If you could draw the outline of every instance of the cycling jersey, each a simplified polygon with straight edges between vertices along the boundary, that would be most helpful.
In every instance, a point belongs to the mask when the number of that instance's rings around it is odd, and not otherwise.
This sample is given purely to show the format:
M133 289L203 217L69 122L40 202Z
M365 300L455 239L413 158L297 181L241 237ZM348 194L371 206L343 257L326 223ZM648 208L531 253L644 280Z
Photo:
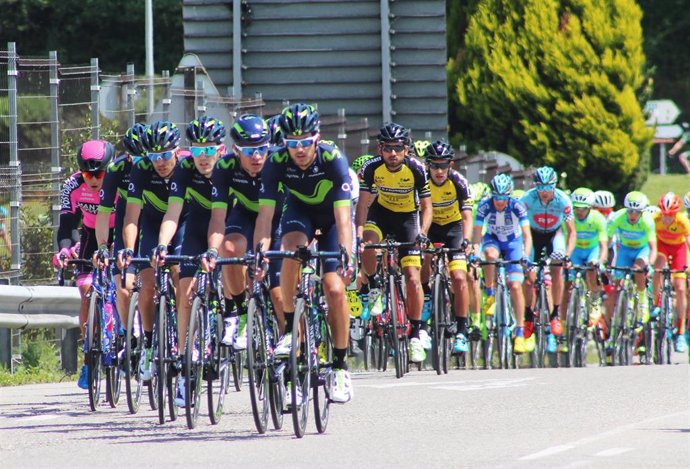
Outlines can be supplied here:
M609 238L615 235L618 235L618 243L622 246L637 249L647 246L650 241L656 241L656 236L654 222L650 217L644 214L639 218L638 222L633 225L628 221L626 209L619 209L609 224L607 230Z
M170 184L170 189L168 202L174 201L184 205L187 215L189 228L195 230L203 230L205 236L209 223L211 214L212 180L199 173L194 163L192 158L183 158L178 161L177 167L174 172Z
M572 219L572 204L570 198L561 190L555 188L553 198L546 204L542 204L535 187L526 192L520 200L526 206L530 226L533 231L542 232L552 232L559 229L563 223Z
M127 155L123 154L107 166L103 184L100 194L100 200L99 211L110 213L115 209L118 213L121 206L126 205L130 174L132 167L141 158L134 158L134 160Z
M512 241L522 237L522 227L529 226L529 221L527 217L527 212L524 205L516 199L511 197L506 207L503 211L498 211L495 207L492 198L485 198L478 204L474 227L483 227L486 223L486 234L494 237L500 242L504 243Z
M81 172L73 174L64 182L61 193L61 209L60 222L58 230L58 243L63 240L72 239L72 230L76 229L79 223L79 213L81 216L83 226L91 229L95 229L96 216L98 212L98 207L100 202L99 191L94 191L90 189ZM115 221L114 214L110 216L109 226L112 230Z
M167 210L170 185L171 178L174 172L167 178L162 178L155 170L153 164L147 159L142 159L133 166L131 171L127 197L129 202L142 206L142 214L145 218L157 221L159 225Z
M455 170L450 169L446 181L440 185L436 185L431 177L429 177L430 194L433 208L432 217L432 223L438 225L444 225L457 222L462 221L461 210L472 210L472 201L468 184L466 179Z
M678 245L686 243L686 239L690 234L690 222L684 214L680 213L676 214L671 224L667 225L663 223L661 213L656 213L653 218L655 225L656 234L659 241L669 245Z
M382 157L377 156L366 161L360 171L360 191L376 194L375 203L390 211L400 213L416 212L418 200L430 196L430 190L426 172L418 159L405 158L400 168L394 172L388 170Z
M584 220L580 220L576 215L574 218L574 222L576 234L576 248L586 250L598 247L601 241L607 242L607 233L606 231L607 225L605 217L599 212L591 209L589 213Z

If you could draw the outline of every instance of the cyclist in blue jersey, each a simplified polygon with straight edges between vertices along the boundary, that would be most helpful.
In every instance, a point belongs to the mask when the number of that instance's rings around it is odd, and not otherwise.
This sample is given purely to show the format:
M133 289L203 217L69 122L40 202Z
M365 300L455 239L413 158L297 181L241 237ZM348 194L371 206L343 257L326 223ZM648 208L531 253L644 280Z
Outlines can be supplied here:
M556 188L557 176L553 168L546 165L537 169L534 175L535 187L525 193L521 199L527 210L533 241L533 257L536 262L545 250L547 256L556 261L569 262L569 258L575 246L576 238L572 209L572 204L569 197L562 191ZM547 337L548 352L555 352L557 345L556 337L562 335L562 327L560 319L560 304L562 300L563 290L562 265L557 265L550 268L552 283L552 289L546 290L552 294L548 301L553 306L551 316L551 334ZM533 312L532 308L536 299L533 294L536 277L536 271L531 269L524 285L527 304L525 315L525 334L528 339L531 335L533 330ZM563 236L562 225L565 225L567 240Z
M97 257L103 259L109 256L110 248L108 244L109 228L109 223L112 213L115 212L115 227L113 237L112 252L117 253L124 247L124 243L122 230L124 223L130 174L133 164L141 158L146 156L147 151L144 147L143 139L149 128L148 124L136 124L125 132L122 142L126 152L107 166L103 184L100 194L100 203L96 220L95 232L99 247L98 252L94 254L94 262L98 261ZM120 270L116 264L113 269L115 282L117 290L117 306L119 315L123 324L127 324L129 309L130 291L133 285L134 279L133 272L128 272L126 288L122 288Z
M124 247L118 254L119 267L122 272L126 270L132 257L137 243L139 256L150 257L158 244L158 235L163 218L167 210L171 179L176 168L179 151L180 131L174 124L168 121L159 121L151 125L145 135L144 147L147 151L147 157L138 161L131 169L123 231ZM139 366L140 379L151 380L151 368L153 317L155 286L154 271L149 267L144 267L140 273L141 286L138 303L141 314L145 351L142 355ZM171 245L179 249L183 232L179 230Z
M501 258L507 261L525 260L529 255L532 248L532 239L526 209L522 203L511 196L514 186L512 178L505 174L499 174L493 178L490 185L492 196L481 201L478 207L474 225L473 240L475 252L479 251L479 241L486 261L495 261ZM517 322L516 333L513 350L517 354L528 352L534 349L534 337L524 339L524 322L525 299L522 287L524 277L522 265L512 264L505 266L511 299ZM488 304L493 304L494 298L495 266L486 264L483 269ZM482 230L486 225L486 231L482 238Z
M282 236L281 249L293 250L298 246L306 246L314 239L317 229L321 233L316 237L320 250L337 251L343 246L349 254L348 264L341 273L337 272L339 260L327 260L323 262L323 287L329 309L328 319L332 329L334 357L329 396L335 402L346 403L353 398L353 388L345 359L348 346L350 319L345 289L353 270L350 264L352 260L351 198L351 185L347 160L334 143L321 140L319 132L320 122L318 113L313 106L299 103L291 105L283 110L280 121L284 144L269 155L261 175L262 183L253 245L260 244L263 250L270 247L272 223L277 203L281 182L287 190L286 205L280 225ZM300 266L296 261L284 259L280 276L287 335L293 333L294 299ZM290 352L285 336L275 351L277 356Z
M254 247L249 245L253 240L256 220L259 210L259 193L261 185L261 172L265 164L270 146L268 126L261 117L250 114L237 117L230 131L234 144L231 152L223 156L216 166L213 177L212 210L211 221L208 228L208 250L206 256L209 261L209 268L215 268L215 260L220 250L223 256L240 257ZM238 350L246 349L246 322L247 316L246 287L246 267L236 265L222 266L226 307L225 330L223 341L226 345L232 345ZM270 294L280 329L284 330L285 324L282 307L282 297L279 281L280 263L276 263L269 272ZM271 227L272 249L280 249L280 236L279 225L282 212L284 191L279 191Z

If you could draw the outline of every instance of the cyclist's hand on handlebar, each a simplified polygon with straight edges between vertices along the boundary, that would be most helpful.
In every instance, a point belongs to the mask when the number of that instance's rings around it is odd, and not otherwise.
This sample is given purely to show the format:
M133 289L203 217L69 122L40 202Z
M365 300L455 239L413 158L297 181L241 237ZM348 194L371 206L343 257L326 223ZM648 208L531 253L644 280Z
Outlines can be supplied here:
M117 258L118 268L123 272L125 271L131 262L131 260L134 255L133 249L121 249L117 254Z
M218 257L218 250L214 248L210 248L201 256L201 264L203 271L210 272L214 270L216 266L216 261Z
M420 232L417 236L415 242L423 249L425 249L429 247L430 241L428 237L425 233Z
M54 268L59 269L63 269L67 267L67 262L71 257L71 252L70 248L62 248L58 253L54 254L52 260L52 264Z
M155 268L164 265L165 259L167 255L167 245L160 245L153 249L151 264L153 268Z
M472 253L468 255L467 262L470 264L474 264L478 263L479 260L477 256L473 253Z
M531 263L531 262L529 258L530 257L524 256L521 259L521 264L526 267L529 267Z
M102 244L94 254L92 258L92 262L94 267L103 267L109 265L109 250L107 245Z

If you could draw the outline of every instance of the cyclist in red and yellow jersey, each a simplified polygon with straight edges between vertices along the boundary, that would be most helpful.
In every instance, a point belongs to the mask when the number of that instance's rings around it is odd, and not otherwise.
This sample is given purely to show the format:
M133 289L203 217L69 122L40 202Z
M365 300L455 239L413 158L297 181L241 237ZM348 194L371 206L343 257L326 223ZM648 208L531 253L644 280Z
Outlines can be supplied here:
M668 264L672 270L684 270L687 266L687 254L690 247L690 222L686 216L680 212L682 206L680 197L672 192L668 192L661 197L658 204L660 211L654 217L657 236L658 250L658 256L654 266L655 270L663 269ZM676 272L673 276L673 285L676 292L677 311L679 311L678 326L678 331L675 341L675 352L685 352L687 348L685 332L687 305L686 274ZM653 285L653 290L655 294L655 312L660 305L660 292L661 276L658 272L654 274Z

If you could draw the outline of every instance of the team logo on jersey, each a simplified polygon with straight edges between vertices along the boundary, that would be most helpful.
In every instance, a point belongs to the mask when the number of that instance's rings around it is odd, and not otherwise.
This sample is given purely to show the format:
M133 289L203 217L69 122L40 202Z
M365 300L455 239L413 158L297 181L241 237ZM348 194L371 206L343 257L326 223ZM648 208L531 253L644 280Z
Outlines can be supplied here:
M101 200L104 196L104 191L102 188L99 192L99 197Z
M218 195L217 187L214 186L212 189L212 196L215 197Z
M130 182L128 186L128 191L133 191L135 188L134 184Z
M178 183L174 182L170 185L170 189L172 192L176 192L177 190L177 184Z
M348 182L342 184L341 189L346 192L351 192L351 186Z

